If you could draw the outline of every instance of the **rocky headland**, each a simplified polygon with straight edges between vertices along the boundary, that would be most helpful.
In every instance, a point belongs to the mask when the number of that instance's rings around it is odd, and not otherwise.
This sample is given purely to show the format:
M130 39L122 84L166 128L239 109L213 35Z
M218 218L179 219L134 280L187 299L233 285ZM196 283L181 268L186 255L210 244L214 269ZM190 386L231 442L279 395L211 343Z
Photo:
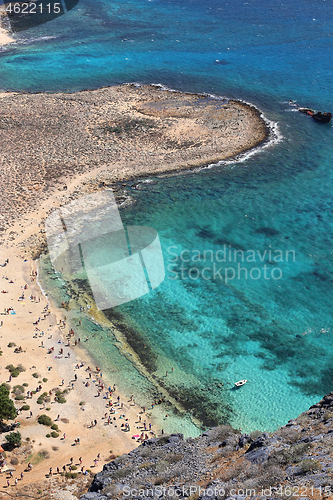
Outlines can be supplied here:
M228 158L255 147L265 141L269 134L268 127L257 109L244 103L225 99L219 100L207 96L165 91L155 86L138 86L129 84L88 91L69 93L0 93L0 135L1 147L0 170L0 183L2 187L0 218L0 238L17 219L25 219L27 214L39 209L43 201L48 200L53 193L68 187L67 195L72 181L78 196L88 176L98 180L97 186L105 183L117 191L116 183L125 180L203 166Z
M188 498L192 500L243 500L248 498L255 499L321 499L333 497L333 391L301 415L273 433L255 431L249 435L227 426L222 426L208 430L199 437L185 440L181 434L165 435L159 438L150 439L131 452L116 458L104 466L103 471L96 475L88 492L82 496L80 500L90 500L160 498L167 499Z

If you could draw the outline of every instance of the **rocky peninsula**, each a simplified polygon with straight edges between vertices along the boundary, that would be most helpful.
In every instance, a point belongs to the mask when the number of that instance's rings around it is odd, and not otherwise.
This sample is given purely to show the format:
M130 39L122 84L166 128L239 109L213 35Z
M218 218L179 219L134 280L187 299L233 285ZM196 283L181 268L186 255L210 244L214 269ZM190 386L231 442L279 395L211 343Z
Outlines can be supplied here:
M7 93L0 94L0 125L1 157L0 182L3 187L0 217L0 236L20 217L40 207L43 201L50 199L51 194L72 182L78 190L87 176L98 179L100 184L104 181L115 183L121 180L195 168L234 156L259 145L268 137L269 130L257 109L241 102L224 99L218 100L207 96L165 91L155 86L139 86L130 84L74 93Z

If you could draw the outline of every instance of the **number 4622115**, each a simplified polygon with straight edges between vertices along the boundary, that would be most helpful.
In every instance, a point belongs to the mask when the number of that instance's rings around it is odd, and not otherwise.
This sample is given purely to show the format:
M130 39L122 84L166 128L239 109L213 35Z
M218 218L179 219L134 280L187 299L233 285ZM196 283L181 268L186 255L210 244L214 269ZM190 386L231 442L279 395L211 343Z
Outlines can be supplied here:
M51 3L44 5L41 3L37 4L28 2L30 3L9 3L5 9L8 13L21 14L47 13L52 14L50 13L56 14L60 13L61 9L61 3Z

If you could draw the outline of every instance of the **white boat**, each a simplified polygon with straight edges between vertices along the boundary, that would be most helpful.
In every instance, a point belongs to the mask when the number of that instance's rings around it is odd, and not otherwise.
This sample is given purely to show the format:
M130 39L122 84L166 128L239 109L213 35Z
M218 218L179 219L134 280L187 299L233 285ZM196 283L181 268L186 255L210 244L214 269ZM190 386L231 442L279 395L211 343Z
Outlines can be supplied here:
M236 387L240 387L247 383L248 382L245 378L244 380L239 381L234 384Z

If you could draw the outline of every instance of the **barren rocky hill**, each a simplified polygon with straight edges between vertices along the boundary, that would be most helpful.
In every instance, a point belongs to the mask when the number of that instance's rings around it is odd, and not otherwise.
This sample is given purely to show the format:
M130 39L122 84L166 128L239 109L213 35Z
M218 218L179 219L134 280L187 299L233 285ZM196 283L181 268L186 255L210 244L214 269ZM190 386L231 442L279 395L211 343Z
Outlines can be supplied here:
M160 498L170 499L187 498L194 500L230 499L242 500L246 498L257 499L318 499L333 498L333 391L308 410L273 433L261 433L257 431L249 435L243 434L229 426L222 426L208 430L199 437L185 440L180 433L148 440L130 453L119 457L104 466L104 470L96 475L88 493L82 496L80 500L88 500Z

